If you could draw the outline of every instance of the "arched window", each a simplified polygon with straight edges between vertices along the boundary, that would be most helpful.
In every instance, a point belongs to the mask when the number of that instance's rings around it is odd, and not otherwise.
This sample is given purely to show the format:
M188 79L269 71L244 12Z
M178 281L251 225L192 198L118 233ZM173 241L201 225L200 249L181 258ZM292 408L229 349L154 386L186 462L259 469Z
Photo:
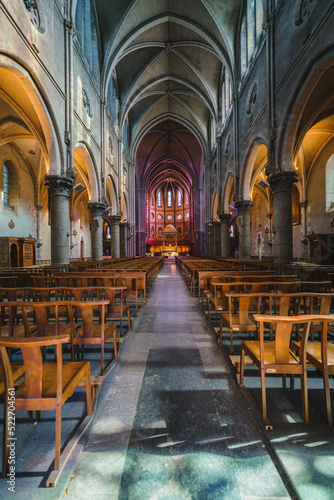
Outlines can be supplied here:
M226 118L229 112L232 102L232 93L231 80L228 72L225 67L223 80L222 91L222 120L224 121Z
M94 76L97 78L98 74L99 66L98 33L97 28L97 24L95 16L95 12L90 0L78 0L76 10L75 21L78 39L80 43L89 66Z
M154 206L154 200L152 195L151 200L151 206Z
M182 197L181 192L179 189L177 192L177 206L180 207L182 206Z
M15 167L11 161L7 161L3 164L2 175L3 197L3 206L9 208L17 212L19 205L19 184L18 173Z
M247 66L251 59L255 49L256 45L259 40L263 30L263 16L264 18L263 0L247 0L240 32L240 63L241 77L245 73Z
M243 20L241 28L240 41L240 50L241 70L241 76L245 73L247 65L247 35L246 20L246 16Z
M9 206L9 195L10 185L9 170L5 163L3 166L3 202L5 206Z
M167 192L167 207L170 208L172 207L172 193L170 189Z
M189 197L187 192L185 195L185 204L188 205L189 201Z
M158 193L158 207L162 207L162 195L160 190Z
M334 155L332 155L329 159L326 166L326 211L334 211Z

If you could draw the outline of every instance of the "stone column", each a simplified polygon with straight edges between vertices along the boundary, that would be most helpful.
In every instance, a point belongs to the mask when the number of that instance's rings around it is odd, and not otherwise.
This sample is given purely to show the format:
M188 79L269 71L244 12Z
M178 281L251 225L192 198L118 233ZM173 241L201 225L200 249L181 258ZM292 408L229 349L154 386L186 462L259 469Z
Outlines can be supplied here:
M239 244L239 259L250 259L251 257L250 224L250 210L254 203L250 200L245 200L243 201L238 201L234 204L238 210L238 214Z
M48 175L46 178L45 185L49 187L50 199L51 223L51 264L56 265L69 264L69 239L68 235L69 231L69 199L70 193L73 187L73 179L56 175Z
M221 223L221 257L229 258L229 253L230 235L229 228L230 230L229 224L230 216L229 214L221 213L219 216Z
M88 202L88 207L91 213L91 258L95 261L99 261L103 259L103 231L102 216L105 209L105 204L98 202Z
M142 188L137 188L136 191L136 255L141 256L146 256L146 211L145 190Z
M111 254L112 258L119 258L120 256L120 228L119 223L120 225L121 216L117 215L110 216L111 239Z
M294 183L298 180L297 174L293 171L287 171L285 172L271 174L268 178L273 194L274 220L274 228L275 232L274 243L274 261L282 264L292 262L293 258L293 242L292 219L292 192Z

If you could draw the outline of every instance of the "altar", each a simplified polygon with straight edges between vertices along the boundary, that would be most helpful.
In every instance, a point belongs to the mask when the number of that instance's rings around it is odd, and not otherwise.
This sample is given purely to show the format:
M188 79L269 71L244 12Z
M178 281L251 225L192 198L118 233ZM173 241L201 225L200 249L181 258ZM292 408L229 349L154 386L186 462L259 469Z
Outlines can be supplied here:
M178 250L177 243L178 237L178 233L176 229L173 225L169 224L163 229L162 233L162 237L163 247L162 256L170 258L174 258L174 257L179 255Z

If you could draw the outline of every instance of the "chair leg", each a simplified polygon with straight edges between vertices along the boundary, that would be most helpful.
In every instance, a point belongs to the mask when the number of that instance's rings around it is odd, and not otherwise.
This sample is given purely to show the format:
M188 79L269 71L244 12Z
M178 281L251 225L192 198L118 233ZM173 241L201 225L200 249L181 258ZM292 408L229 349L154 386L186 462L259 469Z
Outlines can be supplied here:
M87 411L87 415L91 415L92 410L91 391L91 383L90 368L88 368L88 371L85 376L86 390L86 399Z
M301 381L302 401L302 402L304 422L306 425L309 424L309 415L308 398L307 379L307 375L306 368L301 375Z
M101 345L101 375L103 375L104 371L104 343L102 340Z
M332 422L331 403L330 394L329 379L328 370L324 370L323 375L324 388L325 392L326 409L327 417L327 421L329 426L332 426Z
M222 314L220 317L220 329L219 340L221 346L222 344L222 331L223 327Z
M262 401L262 405L263 419L267 419L267 408L266 395L265 378L265 374L264 370L261 370L261 385Z
M55 440L55 455L54 470L58 470L59 469L60 461L60 454L61 438L61 434L62 412L62 407L60 402L60 406L56 408L56 419Z
M130 308L128 311L128 328L130 332L131 329L131 325L130 312Z
M234 351L233 340L233 330L234 329L230 328L230 337L231 349L231 353L232 355Z
M117 333L116 328L113 334L114 351L115 358L117 359L118 357L118 352L117 337Z
M243 346L241 346L241 350L240 365L240 385L243 385L244 375L244 362L245 352L243 348Z
M120 318L120 336L122 337L123 336L122 333L122 315Z
M282 380L283 388L285 391L287 387L286 384L286 374L282 374Z
M209 324L211 320L211 304L209 303L208 318Z
M2 462L2 474L5 478L8 472L8 464L10 452L9 443L10 445L11 440L9 424L9 419L8 404L7 397L5 397L4 400L4 411L3 434L3 439Z

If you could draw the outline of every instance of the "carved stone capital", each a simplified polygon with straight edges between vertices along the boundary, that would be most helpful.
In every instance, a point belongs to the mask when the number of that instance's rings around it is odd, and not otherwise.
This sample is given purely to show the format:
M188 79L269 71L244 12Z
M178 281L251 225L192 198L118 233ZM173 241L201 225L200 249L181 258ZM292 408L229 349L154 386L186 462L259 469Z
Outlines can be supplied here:
M98 217L98 216L102 217L103 213L105 210L105 204L100 202L89 202L88 205L88 209L90 210L92 217Z
M238 210L239 214L241 212L245 212L250 211L253 205L253 201L251 200L240 200L235 202L235 206Z
M49 188L50 196L57 195L62 195L68 197L70 196L70 192L72 191L74 183L73 179L68 177L64 177L56 175L48 175L45 180L45 185Z
M275 173L269 175L268 179L270 186L272 189L274 194L281 192L291 191L292 193L293 186L298 180L298 174L294 171L287 171L283 172Z
M231 215L229 214L222 213L218 213L218 216L221 222L221 223L225 223L228 222L231 217Z

